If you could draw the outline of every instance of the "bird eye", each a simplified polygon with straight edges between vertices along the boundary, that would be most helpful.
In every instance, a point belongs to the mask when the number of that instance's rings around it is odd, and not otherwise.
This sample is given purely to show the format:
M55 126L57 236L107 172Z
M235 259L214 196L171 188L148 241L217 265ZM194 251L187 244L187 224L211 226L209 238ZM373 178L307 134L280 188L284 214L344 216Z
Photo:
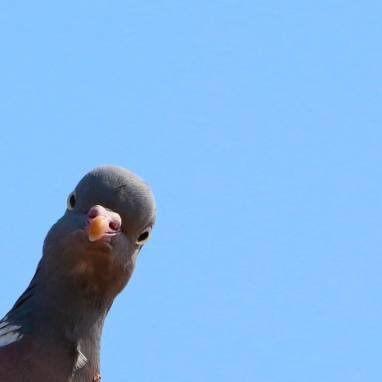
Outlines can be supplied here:
M67 206L68 210L70 210L74 209L74 208L76 204L76 197L74 192L72 192L69 196L67 200Z
M148 239L150 235L150 230L146 230L138 236L136 243L139 245L143 245Z

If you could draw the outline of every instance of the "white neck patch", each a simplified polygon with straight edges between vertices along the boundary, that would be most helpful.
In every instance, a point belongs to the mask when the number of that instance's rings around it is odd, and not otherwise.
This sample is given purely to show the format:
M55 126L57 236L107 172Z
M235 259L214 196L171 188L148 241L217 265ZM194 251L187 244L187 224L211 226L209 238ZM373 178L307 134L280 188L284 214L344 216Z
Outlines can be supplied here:
M6 321L0 321L0 347L3 347L18 341L24 336L18 331L21 327L21 326L16 325L12 325Z
M74 372L79 369L85 366L88 361L86 357L79 349L79 347L77 347L77 354L78 352L76 363L74 367Z

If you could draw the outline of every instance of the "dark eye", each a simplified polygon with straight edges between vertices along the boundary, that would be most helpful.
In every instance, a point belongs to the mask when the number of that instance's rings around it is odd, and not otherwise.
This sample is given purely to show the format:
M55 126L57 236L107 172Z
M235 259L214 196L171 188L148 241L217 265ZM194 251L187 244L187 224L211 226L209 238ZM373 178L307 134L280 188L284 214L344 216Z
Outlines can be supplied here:
M144 244L148 239L150 235L150 230L146 230L138 236L136 243L140 245Z
M76 197L74 192L72 192L69 196L67 200L67 206L68 210L70 210L74 209L74 208L76 204Z

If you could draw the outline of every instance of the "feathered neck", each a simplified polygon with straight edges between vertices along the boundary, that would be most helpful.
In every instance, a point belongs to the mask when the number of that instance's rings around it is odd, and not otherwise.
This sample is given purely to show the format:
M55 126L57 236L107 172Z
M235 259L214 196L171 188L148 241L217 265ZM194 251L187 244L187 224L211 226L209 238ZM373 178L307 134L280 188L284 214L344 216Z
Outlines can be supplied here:
M100 345L103 326L106 315L111 305L112 301L93 294L87 290L86 285L78 285L65 279L55 278L53 283L44 279L43 261L41 261L29 286L16 302L2 322L6 322L8 327L16 328L14 338L21 345L27 341L33 343L33 347L41 351L41 357L52 351L56 353L58 358L67 357L66 363L61 360L58 369L62 364L71 365L71 369L67 368L66 372L70 373L71 381L92 381L100 373Z

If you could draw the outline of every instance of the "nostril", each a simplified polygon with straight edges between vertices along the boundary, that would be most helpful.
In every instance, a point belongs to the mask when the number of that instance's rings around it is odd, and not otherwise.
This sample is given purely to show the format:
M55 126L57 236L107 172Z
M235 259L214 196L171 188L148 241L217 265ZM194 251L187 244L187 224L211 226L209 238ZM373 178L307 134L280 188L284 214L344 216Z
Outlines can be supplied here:
M116 221L110 221L109 224L109 228L114 231L118 231L120 228L120 223Z
M98 217L99 211L95 208L91 208L88 213L88 217L91 219L95 218L97 215Z

